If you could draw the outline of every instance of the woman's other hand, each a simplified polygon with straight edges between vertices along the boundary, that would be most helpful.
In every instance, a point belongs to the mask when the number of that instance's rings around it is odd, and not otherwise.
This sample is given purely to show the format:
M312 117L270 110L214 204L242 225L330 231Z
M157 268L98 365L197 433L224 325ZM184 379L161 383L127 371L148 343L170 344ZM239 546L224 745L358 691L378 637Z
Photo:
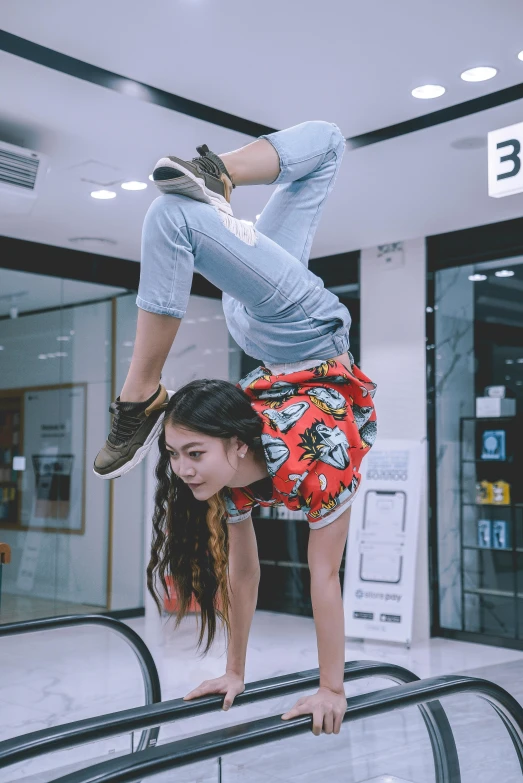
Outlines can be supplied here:
M205 680L199 686L184 697L184 700L189 700L215 694L225 694L222 710L227 710L231 707L237 695L241 694L245 690L245 686L243 678L237 675L231 673L227 673L222 676L211 680Z
M302 715L311 714L313 719L312 724L312 733L318 737L322 732L326 734L339 734L347 706L346 695L321 686L316 694L299 699L292 709L282 716L283 721Z

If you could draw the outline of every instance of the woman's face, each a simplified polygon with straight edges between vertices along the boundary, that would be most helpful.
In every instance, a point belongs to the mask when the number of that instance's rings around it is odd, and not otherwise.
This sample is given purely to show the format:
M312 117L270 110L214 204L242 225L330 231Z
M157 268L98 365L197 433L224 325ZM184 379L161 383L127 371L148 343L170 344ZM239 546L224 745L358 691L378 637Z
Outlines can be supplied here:
M229 444L220 438L209 436L167 423L165 427L165 435L166 447L170 457L170 462L173 472L189 486L196 499L203 501L207 500L230 483L237 471L239 461L238 450L242 445L234 437Z

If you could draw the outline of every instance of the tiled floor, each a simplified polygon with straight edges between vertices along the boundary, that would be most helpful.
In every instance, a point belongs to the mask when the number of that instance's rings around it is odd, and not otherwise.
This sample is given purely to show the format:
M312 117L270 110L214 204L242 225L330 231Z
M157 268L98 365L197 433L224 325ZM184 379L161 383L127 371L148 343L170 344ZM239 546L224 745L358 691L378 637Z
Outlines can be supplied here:
M2 640L0 651L0 740L26 732L144 703L139 668L128 646L106 629L77 628ZM416 707L399 712L344 725L340 735L315 737L309 733L223 758L222 783L280 783L286 781L313 783L328 776L330 783L430 783L435 779L427 732ZM523 702L523 652L438 639L406 649L396 646L348 642L345 660L386 660L407 667L423 677L454 672L472 672L499 682ZM455 733L462 766L462 783L521 783L521 774L506 730L487 703L471 697L446 699L445 705ZM313 620L306 618L260 612L256 614L249 644L246 680L251 681L318 666ZM201 681L223 674L225 659L223 645L219 645L205 658L199 658L194 650L195 620L187 620L175 633L170 620L161 629L156 622L141 618L128 623L146 638L160 671L164 699L181 697ZM20 763L0 773L0 779L44 783L87 761L101 760L130 749L130 737L122 737ZM281 714L297 700L297 695L200 717L162 727L159 742L166 742L248 720ZM209 783L218 781L217 761L210 761L151 778L156 783ZM365 680L347 685L347 696L391 685L383 680Z

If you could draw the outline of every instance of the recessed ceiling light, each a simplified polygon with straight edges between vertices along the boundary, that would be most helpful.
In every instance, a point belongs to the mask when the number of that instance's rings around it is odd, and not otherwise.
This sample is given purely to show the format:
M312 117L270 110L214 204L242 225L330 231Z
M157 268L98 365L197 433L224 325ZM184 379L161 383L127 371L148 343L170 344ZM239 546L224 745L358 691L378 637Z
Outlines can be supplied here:
M139 190L143 190L147 188L147 184L143 182L137 181L128 181L121 184L122 189L135 191Z
M496 68L488 66L479 66L464 71L461 75L461 79L468 82L479 82L489 80L496 76L497 72L498 72Z
M469 274L468 279L473 282L478 282L483 281L487 279L487 275L476 273L474 274L470 275Z
M423 85L412 90L413 97L420 99L431 99L439 97L443 95L446 91L444 87L440 85Z
M38 354L38 359L42 360L47 359L47 355L45 354L40 354L39 356Z
M117 194L113 191L105 190L97 190L99 191L94 191L90 194L93 198L101 200L106 200L115 198Z
M512 359L506 359L505 362L507 365L511 365L515 363L514 362Z
M495 271L495 276L502 278L506 278L514 276L515 272L512 270L504 269L503 269Z
M523 50L518 53L518 60L519 58L522 62L523 60Z

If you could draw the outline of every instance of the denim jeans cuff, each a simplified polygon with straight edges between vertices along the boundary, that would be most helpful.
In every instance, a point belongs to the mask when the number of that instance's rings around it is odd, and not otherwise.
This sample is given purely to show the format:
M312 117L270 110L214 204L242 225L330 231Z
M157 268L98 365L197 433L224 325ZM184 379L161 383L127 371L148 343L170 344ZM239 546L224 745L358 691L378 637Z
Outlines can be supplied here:
M265 139L270 143L276 151L278 155L280 163L280 172L277 178L270 184L277 185L285 175L287 166L287 157L285 152L278 139L278 133L259 136L260 138Z
M147 301L138 296L136 300L136 304L139 308L148 312L160 315L166 315L180 319L184 318L185 312L178 309L161 306Z

